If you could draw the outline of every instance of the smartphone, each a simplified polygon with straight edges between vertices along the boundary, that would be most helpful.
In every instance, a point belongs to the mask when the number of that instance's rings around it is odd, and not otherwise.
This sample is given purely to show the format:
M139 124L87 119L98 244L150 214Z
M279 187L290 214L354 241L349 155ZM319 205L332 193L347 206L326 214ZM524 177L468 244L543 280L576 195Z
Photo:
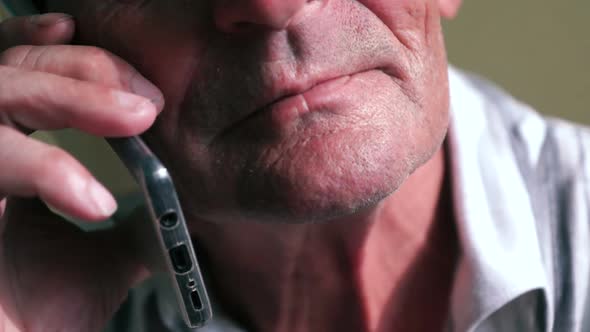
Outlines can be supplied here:
M144 197L151 220L143 226L144 228L138 235L153 233L148 236L144 236L145 239L156 238L157 245L150 243L150 259L158 262L159 267L165 270L175 291L178 306L187 325L192 328L201 327L212 318L212 311L206 289L180 204L171 177L167 170L159 160L150 150L139 136L121 138L107 138L106 140L127 168L143 192Z

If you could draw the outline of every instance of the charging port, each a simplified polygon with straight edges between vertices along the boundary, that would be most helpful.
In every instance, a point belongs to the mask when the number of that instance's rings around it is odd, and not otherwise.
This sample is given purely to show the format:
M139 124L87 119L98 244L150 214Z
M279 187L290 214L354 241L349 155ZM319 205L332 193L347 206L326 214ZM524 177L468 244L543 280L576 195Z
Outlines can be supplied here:
M202 302L198 293L197 290L192 290L190 294L190 298L193 306L195 310L200 310L203 308L202 303Z
M187 246L184 244L174 247L169 250L170 257L174 268L176 272L180 274L188 272L192 269L192 261L191 261Z

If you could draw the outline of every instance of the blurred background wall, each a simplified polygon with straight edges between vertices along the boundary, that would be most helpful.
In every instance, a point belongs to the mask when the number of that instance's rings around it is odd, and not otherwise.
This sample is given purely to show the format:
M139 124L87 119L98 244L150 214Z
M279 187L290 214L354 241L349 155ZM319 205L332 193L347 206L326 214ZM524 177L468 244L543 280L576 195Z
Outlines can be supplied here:
M455 20L444 23L450 61L456 66L479 73L502 86L518 98L530 104L543 113L562 117L590 125L590 0L500 0L486 1L464 0L463 8Z

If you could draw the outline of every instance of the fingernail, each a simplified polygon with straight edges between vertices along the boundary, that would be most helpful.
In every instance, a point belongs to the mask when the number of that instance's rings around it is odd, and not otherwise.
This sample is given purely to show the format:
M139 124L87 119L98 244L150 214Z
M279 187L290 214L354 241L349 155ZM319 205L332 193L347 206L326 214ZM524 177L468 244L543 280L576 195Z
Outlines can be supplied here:
M51 13L47 14L35 15L30 17L30 22L34 25L40 28L53 26L63 22L70 21L74 18L71 15L59 13Z
M120 107L127 109L129 112L141 114L151 114L154 108L156 108L154 103L147 100L135 94L117 90L112 92L112 95Z
M90 180L87 186L88 193L95 207L96 212L101 216L106 218L112 215L117 209L117 203L113 197L106 188L99 183L93 180Z
M164 99L162 94L158 88L138 73L131 79L130 87L133 93L140 95L148 99L155 105L159 113L162 109Z

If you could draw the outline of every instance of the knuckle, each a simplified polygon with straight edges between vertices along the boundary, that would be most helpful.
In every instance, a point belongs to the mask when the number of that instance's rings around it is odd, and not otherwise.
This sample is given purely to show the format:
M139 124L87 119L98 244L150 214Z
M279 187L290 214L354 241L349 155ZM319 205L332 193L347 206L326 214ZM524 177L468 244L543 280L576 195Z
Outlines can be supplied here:
M111 70L113 61L113 56L105 50L97 47L87 47L85 50L83 55L84 61L88 68L98 72L102 71L106 71Z
M98 61L96 62L104 61L110 57L109 52L101 48L93 46L84 46L83 53L84 51L84 57L90 61Z
M37 167L36 174L39 180L43 182L49 179L57 179L66 177L74 171L76 163L75 159L66 152L56 147L50 146L42 153L39 159L40 163Z
M6 50L0 54L0 65L19 67L23 65L27 60L31 58L31 56L34 52L35 47L30 45L21 45L10 48Z
M89 77L91 80L101 82L109 86L117 88L124 86L125 78L130 75L130 71L126 63L115 55L103 49L96 47L87 47L82 56L84 60L84 66L85 76Z

